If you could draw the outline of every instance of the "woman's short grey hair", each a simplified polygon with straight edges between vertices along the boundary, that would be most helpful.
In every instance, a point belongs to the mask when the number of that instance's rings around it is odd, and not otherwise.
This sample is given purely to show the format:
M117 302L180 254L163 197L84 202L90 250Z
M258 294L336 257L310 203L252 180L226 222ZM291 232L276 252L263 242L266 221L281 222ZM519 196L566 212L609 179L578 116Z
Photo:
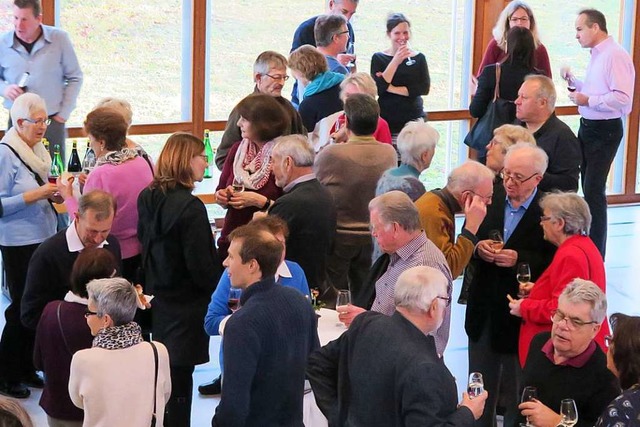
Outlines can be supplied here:
M369 73L363 72L359 72L350 74L341 82L340 86L341 90L340 97L343 102L345 98L344 95L345 88L350 84L355 86L363 93L370 95L375 99L377 96L377 88L375 82Z
M119 98L107 97L102 99L98 102L94 108L95 109L102 107L110 108L115 110L122 115L129 126L130 127L132 123L132 119L133 115L131 104L127 100Z
M551 217L557 219L563 219L565 223L563 231L566 235L589 235L592 218L589 207L584 199L575 193L565 192L556 192L545 195L540 202L541 209L549 211Z
M16 126L19 119L31 119L34 114L41 111L47 114L46 103L39 95L31 92L27 92L17 97L14 101L10 110L10 114L13 125Z
M536 172L541 175L544 175L548 166L548 156L544 150L538 146L534 146L528 143L523 142L519 142L509 148L505 156L505 165L508 158L515 153L523 151L528 154Z
M102 317L107 313L111 318L115 326L123 325L132 321L137 309L137 292L132 284L123 278L107 278L91 280L87 285L87 292L90 300L95 303L98 317Z
M396 176L392 174L387 170L382 175L377 184L375 195L380 195L395 190L400 191L408 195L413 202L419 199L426 191L423 183L416 178L408 175L404 176Z
M559 298L569 303L575 304L582 303L587 303L591 305L591 320L600 324L606 318L607 304L606 295L596 284L588 280L576 278L566 286Z
M495 173L486 166L476 161L471 160L467 160L460 166L452 170L448 178L446 188L453 194L457 196L458 195L465 191L475 191L479 185L484 180L493 181L495 177Z
M298 167L311 167L314 163L315 153L307 138L298 134L278 137L274 141L275 145L272 151L272 157L276 157L283 159L287 157L291 157L295 166Z
M419 120L407 123L400 132L397 139L397 145L401 158L401 162L412 166L419 170L423 167L421 157L425 151L434 152L440 136L437 130L427 123Z
M440 296L447 296L448 281L442 272L432 267L424 266L417 266L405 270L398 278L395 286L394 295L395 306L410 309L415 309L425 311L429 310L433 300Z
M376 210L382 221L386 225L393 223L398 223L405 231L410 232L421 230L421 225L417 208L407 194L400 191L395 190L380 195L371 200L368 207L370 212Z

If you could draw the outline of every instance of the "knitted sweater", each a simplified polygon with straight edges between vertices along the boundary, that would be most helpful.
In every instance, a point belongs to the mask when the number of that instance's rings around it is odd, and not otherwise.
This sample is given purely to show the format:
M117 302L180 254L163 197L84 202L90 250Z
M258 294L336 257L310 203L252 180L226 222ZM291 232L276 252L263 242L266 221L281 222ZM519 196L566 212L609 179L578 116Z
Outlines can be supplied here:
M224 339L224 385L220 403L216 409L212 425L229 427L238 426L294 426L303 427L302 419L304 379L308 355L319 346L316 316L308 300L298 291L287 287L277 285L271 276L258 282L245 289L241 298L242 307L227 322Z

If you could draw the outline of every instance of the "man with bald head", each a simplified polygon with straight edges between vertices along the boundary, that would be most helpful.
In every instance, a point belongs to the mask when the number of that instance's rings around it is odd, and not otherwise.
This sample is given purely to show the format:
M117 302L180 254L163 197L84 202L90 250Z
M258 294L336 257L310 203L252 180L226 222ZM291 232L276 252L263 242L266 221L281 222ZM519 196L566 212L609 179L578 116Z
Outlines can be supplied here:
M355 425L372 427L428 425L472 426L482 413L487 395L486 391L472 400L465 392L459 406L454 378L438 355L432 334L436 331L444 320L446 309L451 300L448 291L448 278L439 270L425 266L417 266L406 270L399 276L395 286L394 311L390 317L371 311L358 316L345 333L310 356L307 372L318 405L329 421L329 426Z
M469 160L452 171L448 178L447 185L442 189L435 189L424 194L415 203L420 215L420 222L427 236L444 254L450 269L453 278L458 277L470 260L477 240L476 233L486 214L486 206L490 204L492 199L494 174L489 168L477 162ZM464 213L465 221L461 234L455 240L455 217L456 213Z
M555 246L545 240L539 223L542 212L539 203L542 193L538 188L547 167L548 157L542 148L526 143L517 143L508 149L501 174L503 181L503 186L495 186L492 204L487 207L487 214L476 235L479 241L470 264L473 273L470 281L465 322L465 329L469 338L469 372L482 372L489 396L485 413L478 422L482 426L495 426L496 406L498 399L506 404L505 425L514 425L517 410L520 370L518 355L518 346L520 319L510 315L508 295L515 297L519 289L514 267L521 261L529 264L533 282L548 267L555 252ZM492 234L497 233L502 235L505 247L495 246Z
M518 97L515 102L516 106L516 116L520 124L526 128L533 134L537 145L547 152L549 160L547 169L538 187L545 192L554 190L575 192L578 188L578 180L581 157L578 139L570 128L555 115L556 92L554 82L549 78L542 75L528 75L518 91Z

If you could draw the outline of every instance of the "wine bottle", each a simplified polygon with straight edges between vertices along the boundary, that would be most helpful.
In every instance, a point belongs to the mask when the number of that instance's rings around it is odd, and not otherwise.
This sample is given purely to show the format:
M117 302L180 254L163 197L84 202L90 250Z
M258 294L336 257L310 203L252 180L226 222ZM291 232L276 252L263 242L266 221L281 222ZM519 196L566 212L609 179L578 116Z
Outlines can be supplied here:
M80 173L82 170L82 165L80 161L77 149L77 141L74 139L72 143L72 151L68 163L67 168L68 172L75 173Z
M95 154L90 145L90 142L88 141L82 164L83 168L83 172L87 173L87 174L95 167L96 159Z
M64 165L61 158L60 149L60 145L55 143L54 148L54 156L52 162L48 179L50 183L55 183L57 178L64 172Z
M204 178L212 178L213 174L212 172L213 164L214 160L213 151L210 140L209 129L205 129L204 136L205 154L207 158L208 165L205 171Z

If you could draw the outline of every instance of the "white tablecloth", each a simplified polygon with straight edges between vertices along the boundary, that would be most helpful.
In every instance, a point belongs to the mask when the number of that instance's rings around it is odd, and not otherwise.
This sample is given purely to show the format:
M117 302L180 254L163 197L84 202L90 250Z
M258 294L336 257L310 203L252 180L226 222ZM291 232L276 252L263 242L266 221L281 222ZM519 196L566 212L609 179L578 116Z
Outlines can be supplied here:
M324 308L319 310L320 317L318 319L318 334L321 345L325 345L329 342L338 338L347 328L338 321L338 314L335 310L325 309ZM303 408L303 422L306 427L328 427L328 422L318 407L312 391L304 395Z

